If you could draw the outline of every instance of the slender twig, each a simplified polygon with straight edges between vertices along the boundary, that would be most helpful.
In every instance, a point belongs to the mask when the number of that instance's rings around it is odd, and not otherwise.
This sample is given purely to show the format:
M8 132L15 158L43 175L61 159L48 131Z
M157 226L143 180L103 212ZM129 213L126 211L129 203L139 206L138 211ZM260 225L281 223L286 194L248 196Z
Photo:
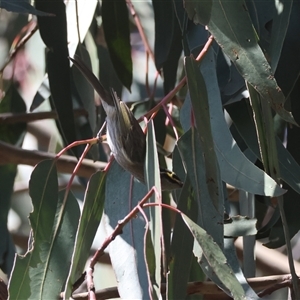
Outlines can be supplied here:
M292 277L291 275L287 275L279 282L277 282L270 286L264 289L258 293L258 296L262 298L263 297L271 294L275 291L286 287L293 288L293 284ZM298 280L297 284L299 284L299 280Z
M91 288L94 288L93 277L93 270L95 265L99 259L104 253L104 251L107 247L117 236L121 234L124 226L139 212L144 213L140 210L147 207L159 206L165 208L170 209L182 216L182 212L175 207L162 203L146 203L146 202L156 190L153 187L140 202L123 220L119 221L113 232L103 243L101 247L95 253L91 260L87 270L87 282ZM250 286L261 296L273 293L275 291L284 287L291 287L292 285L291 274L287 274L285 275L277 275L252 278L247 279ZM199 294L216 296L217 295L221 296L225 294L217 285L212 282L189 282L187 289L187 295ZM118 291L116 287L94 292L95 297L98 299L106 299L118 297ZM73 294L72 299L88 299L89 292L87 293ZM164 295L166 291L166 284L161 284L161 291ZM147 219L143 213L143 215L146 221Z
M93 145L99 142L99 138L97 137L93 138L84 140L76 141L68 145L64 148L58 153L56 155L57 159L58 158L62 155L67 151L74 147L85 144Z
M83 152L76 166L75 167L70 179L66 188L66 194L68 193L71 188L71 186L75 177L76 176L81 165L85 157L92 146L92 144L87 144L86 147Z
M139 211L142 215L145 221L145 225L144 242L144 258L146 269L146 274L147 274L149 290L148 289L149 297L151 297L152 293L152 286L151 282L149 266L147 262L147 237L149 230L149 221L143 209L139 205Z
M283 288L292 286L291 277L290 273L283 275L277 275L249 278L247 280L248 284L255 290L259 297L269 295L278 290ZM193 295L197 294L218 296L220 297L225 294L214 282L208 281L203 282L189 282L187 286L187 295ZM99 290L95 292L97 299L105 299L118 298L119 296L117 287L112 287ZM72 299L82 299L80 300L88 299L88 293L76 293L72 295ZM163 295L166 291L166 284L162 283L161 289Z
M163 106L164 111L167 116L167 118L166 118L170 123L173 129L173 131L175 135L176 140L180 139L179 138L177 130L172 117L171 115L172 105L171 103L170 111L170 112L169 112L168 108L164 105ZM168 125L167 123L166 121L166 125Z
M153 61L154 62L155 62L155 58L152 50L150 46L147 38L138 15L136 12L132 3L131 0L126 0L127 5L129 8L130 12L134 19L139 32L144 45L146 50Z
M122 233L123 228L130 220L134 218L146 201L151 197L153 193L157 193L155 187L152 187L144 197L131 211L124 219L119 221L117 225L109 237L107 237L100 248L96 251L94 255L91 259L88 267L86 273L86 278L89 297L89 299L94 299L95 295L93 279L93 273L94 267L97 262L99 259L104 253L104 251L108 246L116 237Z
M93 274L94 268L89 267L88 266L86 275L87 279L88 296L88 299L90 300L96 300L95 287L93 280Z
M104 253L104 251L108 246L116 237L122 233L123 228L130 220L134 218L139 211L140 207L142 207L145 203L151 197L154 192L156 192L156 190L153 186L139 203L138 205L134 207L131 211L124 219L120 220L114 230L110 236L106 238L101 247L96 251L94 255L91 259L90 262L89 267L94 268L94 267L98 260Z
M176 87L165 96L157 105L148 112L147 113L145 116L149 118L151 116L156 112L162 107L162 105L166 104L171 101L172 98L176 95L178 91L186 85L187 81L186 75L185 77L183 77ZM208 40L200 53L196 59L199 62L203 59L208 50L212 44L214 39L211 35L208 39ZM141 121L142 121L143 117L142 117L138 120Z
M149 80L149 54L146 50L146 61L145 76L145 86L147 93L148 97L150 97L150 93Z

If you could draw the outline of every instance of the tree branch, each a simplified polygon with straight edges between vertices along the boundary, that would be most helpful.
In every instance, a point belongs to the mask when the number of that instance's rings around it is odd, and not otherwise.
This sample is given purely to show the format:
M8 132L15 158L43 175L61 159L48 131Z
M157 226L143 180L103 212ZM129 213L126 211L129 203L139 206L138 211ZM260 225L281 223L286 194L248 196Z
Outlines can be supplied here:
M292 286L290 273L284 275L266 276L246 279L250 286L261 296L265 295L270 294L276 290L283 288L287 286L291 287ZM204 282L189 282L187 288L187 295L201 294L204 295L204 299L232 299L227 295L219 288L214 283L209 281ZM112 287L96 291L96 300L102 300L107 299L116 298L120 297L118 291L117 287ZM73 299L79 299L83 300L88 299L88 292L82 293L74 293L72 296ZM162 283L162 294L165 294L166 290L166 285Z
M6 124L13 124L22 122L25 123L33 122L35 121L47 119L57 119L58 117L56 111L48 111L46 112L42 112L22 113L4 113L0 114L0 123L1 125ZM87 116L88 114L86 110L81 108L79 109L73 109L74 117L84 116Z
M13 146L0 140L0 165L9 164L21 164L34 166L43 160L48 159L54 159L56 154L52 154L40 151L34 150L27 150ZM105 162L95 162L89 159L84 159L78 171L77 175L88 178L97 171L105 168L106 164ZM57 167L59 172L72 174L75 167L78 161L75 157L66 155L62 155L57 161Z

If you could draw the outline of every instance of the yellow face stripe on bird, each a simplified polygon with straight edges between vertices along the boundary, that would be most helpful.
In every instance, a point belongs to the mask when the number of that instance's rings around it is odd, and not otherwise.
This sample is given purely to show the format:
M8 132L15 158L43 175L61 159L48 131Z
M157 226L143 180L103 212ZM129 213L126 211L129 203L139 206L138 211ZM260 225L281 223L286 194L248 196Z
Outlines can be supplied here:
M178 188L182 187L183 186L183 182L180 179L174 172L164 169L160 169L161 180L168 181L170 185L172 185Z

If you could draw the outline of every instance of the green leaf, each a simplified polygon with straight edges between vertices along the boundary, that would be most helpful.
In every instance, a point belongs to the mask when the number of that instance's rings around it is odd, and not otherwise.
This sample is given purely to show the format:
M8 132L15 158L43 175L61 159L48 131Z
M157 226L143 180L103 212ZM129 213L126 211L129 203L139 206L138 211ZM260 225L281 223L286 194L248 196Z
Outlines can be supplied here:
M72 93L73 103L74 107L78 106L84 108L88 115L87 117L83 116L75 120L76 132L79 133L80 139L87 139L91 138L96 135L98 130L97 125L97 115L95 112L95 107L94 90L93 88L86 79L82 72L75 66L73 65L71 69L72 81ZM91 60L89 54L87 50L83 45L79 44L76 53L81 59L86 66L90 69L92 69ZM99 160L99 148L97 145L93 145L88 154L87 158L93 159L94 161Z
M103 26L105 38L112 62L115 70L120 80L129 91L132 83L132 64L131 53L130 36L129 25L128 12L125 0L102 0L102 14Z
M140 216L132 219L123 229L122 234L118 236L109 246L109 253L111 261L116 277L118 284L118 290L121 298L128 299L138 299L149 298L149 285L144 255L144 247L145 221ZM122 168L114 161L108 172L106 183L105 223L107 235L110 235L119 222L132 210L145 195L147 191L145 185L132 178L130 174ZM133 180L133 187L131 187L131 177ZM149 212L145 211L145 212L149 219Z
M167 281L168 285L167 292L167 299L184 299L186 296L187 285L189 278L191 265L193 254L192 250L193 250L194 239L189 233L188 229L179 215L176 215L172 238L171 251L171 257L169 266L170 270L167 276ZM194 196L194 192L188 179L187 179L182 187L177 206L177 209L189 216L193 221L197 221L198 213L198 206Z
M182 52L182 35L177 18L173 1L171 0L159 1L161 0L152 0L153 9L154 13L155 33L155 46L154 44L155 61L156 67L159 72L161 68L163 68L164 90L165 94L166 94L173 89L176 81L177 73L178 61Z
M145 172L145 177L148 189L149 190L154 186L160 194L159 197L156 192L150 197L150 202L157 203L161 203L161 193L160 172L156 144L155 132L154 128L153 119L147 125L146 149ZM164 250L164 245L161 245L162 238L163 232L161 232L162 224L162 207L152 207L149 209L150 213L150 228L152 243L154 248L155 262L156 267L155 272L155 276L150 278L151 282L151 286L150 290L151 294L150 297L154 299L159 299L160 292L161 272L161 255ZM148 262L148 258L146 257L146 258Z
M76 140L75 126L71 90L71 75L69 59L67 33L67 25L65 5L62 1L56 1L52 2L40 0L35 1L37 8L43 11L55 14L55 17L47 18L38 17L38 25L42 39L48 48L46 54L46 64L49 80L52 103L57 112L60 132L66 144L70 144Z
M145 233L146 237L145 238L145 259L147 263L147 270L149 273L149 275L150 281L154 282L155 281L156 271L157 270L156 265L156 257L154 249L154 244L153 246L151 232L152 231L148 230Z
M32 173L29 185L30 194L32 199L33 207L33 211L29 217L32 230L31 241L27 253L23 257L19 255L16 259L13 272L9 284L9 289L10 299L52 299L57 298L62 289L68 273L71 259L71 251L62 251L62 249L72 249L74 244L75 237L79 216L79 208L76 200L73 195L69 193L62 218L61 217L61 206L63 202L65 191L58 192L58 185L56 168L53 160L45 160L38 164Z
M195 119L202 149L205 160L206 179L208 191L211 199L217 211L221 214L223 213L223 188L217 158L216 156L214 142L211 127L210 111L207 90L205 81L199 69L198 63L192 58L186 57L185 60L185 67L190 95Z
M263 99L271 104L274 109L281 117L287 121L296 124L291 114L284 109L285 98L274 77L270 66L258 44L257 36L252 23L244 0L230 1L199 1L186 1L186 8L190 18L194 18L195 21L207 26L210 31L222 49L228 56L235 65L240 73L250 85L251 85L259 92ZM210 11L210 18L207 17Z
M74 86L77 91L81 101L84 108L88 113L88 119L91 130L95 135L96 123L95 105L94 98L94 89L85 78L81 71L73 65L71 69L73 77L74 82ZM78 45L78 48L76 53L90 70L92 67L90 57L88 51L82 45Z
M42 290L41 299L49 299L53 298L61 292L65 284L70 268L72 256L72 251L65 251L74 248L76 233L80 216L80 209L77 200L73 194L69 192L66 202L66 206L64 210L62 219L60 221L61 206L63 202L66 190L61 190L59 193L59 201L54 225L59 227L56 238L52 239L49 251L45 257L47 261L46 269L39 270L35 271L38 275L42 270L47 273L45 275L44 284L40 287ZM55 229L53 229L53 233L55 233ZM62 249L66 250L62 251Z
M238 299L245 300L246 298L244 291L242 287L236 278L232 270L228 264L226 258L221 250L217 244L215 243L210 235L208 235L206 231L200 227L184 214L181 215L184 221L194 237L196 242L201 249L210 266L221 281L231 293L234 299Z
M223 213L218 212L212 202L208 191L205 165L203 153L203 150L199 141L199 136L197 130L192 128L184 134L178 141L178 145L181 156L186 168L189 179L194 190L194 196L198 205L198 218L197 223L210 233L220 246L222 246L223 240L223 219Z
M246 102L241 101L228 106L226 108L238 131L241 136L249 148L255 155L259 159L261 160L254 124L253 117L249 112L249 107ZM281 178L292 188L300 194L300 167L299 165L287 149L283 145L281 141L277 137L276 141L279 163Z
M239 189L255 194L269 196L277 196L282 195L285 191L268 175L248 160L237 145L231 134L225 119L217 83L217 78L215 68L215 58L212 49L210 49L201 64L201 71L205 80L208 94L212 131L215 144L215 148L221 173L222 180Z
M148 123L147 128L146 150L145 171L145 178L147 183L148 189L149 191L154 185L159 191L161 186L160 181L160 173L157 153L156 142L154 127L153 121L152 120ZM155 195L152 199L153 200L155 199Z
M154 14L155 34L155 42L154 46L155 62L157 70L160 71L164 64L168 59L168 57L172 50L171 45L172 47L172 41L174 34L175 27L175 23L177 22L175 13L174 9L174 5L171 0L167 0L163 2L159 0L152 0L153 10Z
M104 207L106 178L106 173L99 171L90 178L86 191L81 215L77 232L70 270L65 287L65 293L64 298L67 299L71 296L72 286L80 276L84 269L84 267L89 256L91 246L102 217Z

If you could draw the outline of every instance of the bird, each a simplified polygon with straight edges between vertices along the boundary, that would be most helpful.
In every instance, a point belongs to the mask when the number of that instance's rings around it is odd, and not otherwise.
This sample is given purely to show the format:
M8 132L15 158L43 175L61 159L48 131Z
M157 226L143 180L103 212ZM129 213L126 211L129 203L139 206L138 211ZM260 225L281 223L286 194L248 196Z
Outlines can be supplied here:
M130 173L141 182L145 183L144 172L144 166L146 155L146 136L138 122L129 108L124 102L120 100L115 91L112 88L110 93L105 89L101 83L88 67L84 63L76 54L74 58L70 58L74 65L79 69L94 88L100 97L103 108L106 114L106 138L112 154L119 165ZM172 190L183 187L183 184L179 177L173 172L161 168L160 171L161 184L162 190Z

